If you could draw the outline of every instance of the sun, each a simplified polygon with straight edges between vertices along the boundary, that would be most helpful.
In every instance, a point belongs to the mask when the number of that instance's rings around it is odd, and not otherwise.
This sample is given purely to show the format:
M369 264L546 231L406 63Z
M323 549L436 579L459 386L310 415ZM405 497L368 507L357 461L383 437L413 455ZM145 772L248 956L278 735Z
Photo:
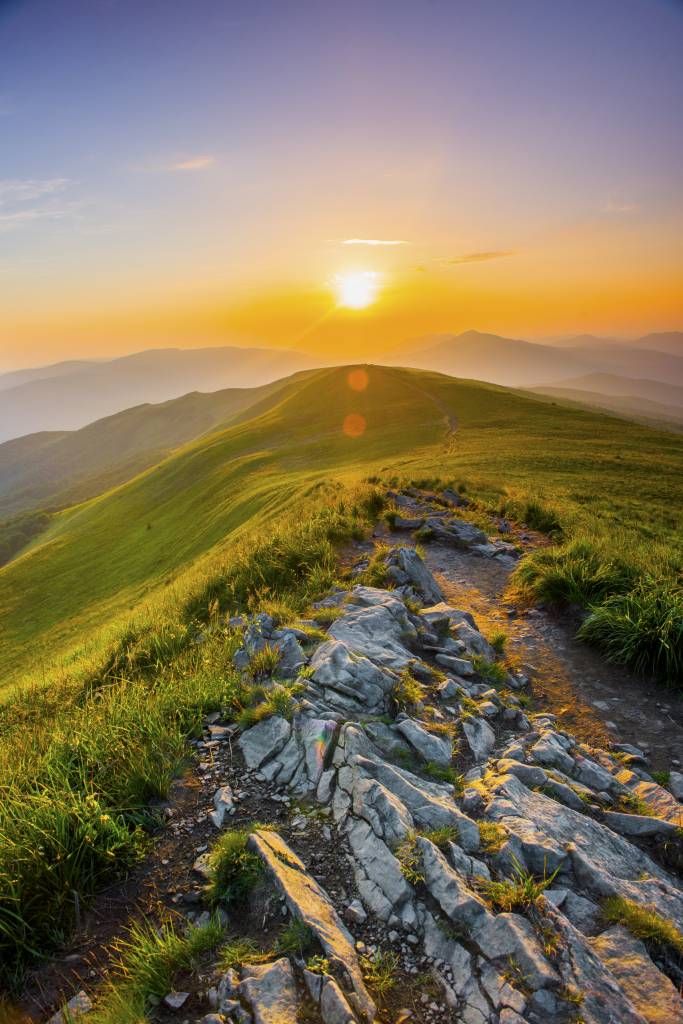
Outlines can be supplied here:
M337 298L338 305L354 309L361 309L370 305L376 300L380 284L380 275L371 271L360 271L338 274L334 279L334 288Z

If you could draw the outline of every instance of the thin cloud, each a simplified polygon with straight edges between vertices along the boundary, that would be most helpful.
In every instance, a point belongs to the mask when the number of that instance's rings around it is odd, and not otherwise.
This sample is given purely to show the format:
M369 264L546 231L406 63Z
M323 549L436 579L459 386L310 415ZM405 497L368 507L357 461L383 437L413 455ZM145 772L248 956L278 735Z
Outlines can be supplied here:
M202 155L178 162L171 165L171 169L175 171L191 171L204 169L214 164L215 158L210 155Z
M515 255L514 250L499 250L495 251L485 251L468 253L456 258L446 259L441 261L452 265L456 265L470 263L485 262Z
M387 246L398 246L411 244L408 241L399 239L356 238L350 238L342 241L342 245Z
M603 208L603 212L609 214L628 214L636 212L638 209L638 204L615 200L611 197Z
M72 182L65 178L53 178L51 179L6 179L0 180L0 206L36 200L63 192Z

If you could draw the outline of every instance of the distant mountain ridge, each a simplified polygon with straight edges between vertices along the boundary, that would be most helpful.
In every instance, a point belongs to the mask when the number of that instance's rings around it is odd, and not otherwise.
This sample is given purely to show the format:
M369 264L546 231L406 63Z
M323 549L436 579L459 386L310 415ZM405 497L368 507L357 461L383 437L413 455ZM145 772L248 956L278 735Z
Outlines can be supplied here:
M241 348L233 346L197 349L153 349L102 362L75 361L29 370L18 371L0 376L0 442L27 434L45 431L75 430L101 418L143 403L166 401L194 391L213 392L227 388L258 387L298 371L319 365L319 361L303 353L287 350L259 348Z
M683 387L683 349L680 355L650 347L638 348L633 344L594 338L590 345L587 338L573 339L576 344L553 345L508 338L471 330L458 335L442 335L434 338L418 339L397 348L384 361L434 370L455 376L487 381L513 387L531 387L550 384L561 386L567 379L598 372L656 380ZM670 345L675 335L667 336ZM660 337L652 334L648 339Z

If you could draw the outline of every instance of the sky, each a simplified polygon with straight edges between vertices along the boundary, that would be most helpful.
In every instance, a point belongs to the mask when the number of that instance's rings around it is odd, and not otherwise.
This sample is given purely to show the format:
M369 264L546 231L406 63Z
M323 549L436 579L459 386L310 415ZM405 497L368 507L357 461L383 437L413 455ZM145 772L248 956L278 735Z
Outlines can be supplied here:
M0 371L76 357L111 356L150 347L249 344L284 346L333 356L387 351L411 338L472 328L531 339L586 333L632 337L652 331L683 329L683 0L329 0L192 0L0 0ZM351 274L372 274L374 302L361 309L340 305L340 284Z

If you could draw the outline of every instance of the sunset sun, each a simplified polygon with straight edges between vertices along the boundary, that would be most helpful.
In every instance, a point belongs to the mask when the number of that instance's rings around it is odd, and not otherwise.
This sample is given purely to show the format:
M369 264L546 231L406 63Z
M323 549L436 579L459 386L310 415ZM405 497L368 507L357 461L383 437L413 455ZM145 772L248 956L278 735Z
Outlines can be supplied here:
M334 278L334 288L338 304L343 307L355 309L361 309L370 305L376 300L379 287L379 275L371 270L339 274Z

